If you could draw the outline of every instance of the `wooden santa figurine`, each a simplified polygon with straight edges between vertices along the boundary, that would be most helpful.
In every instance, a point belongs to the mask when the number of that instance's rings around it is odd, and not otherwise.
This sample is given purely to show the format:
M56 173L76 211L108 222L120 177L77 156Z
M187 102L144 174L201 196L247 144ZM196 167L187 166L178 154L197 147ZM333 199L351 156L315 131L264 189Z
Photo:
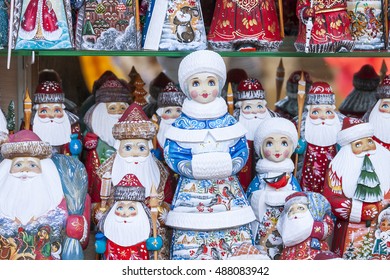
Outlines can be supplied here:
M326 178L323 195L330 201L333 213L336 217L335 230L333 239L332 250L345 259L371 259L374 242L374 234L379 213L389 202L390 172L390 152L373 139L374 131L373 126L358 119L346 117L343 122L342 130L337 134L337 143L342 147L330 163Z
M322 252L328 252L329 248L327 242L327 238L332 236L334 225L331 216L331 206L325 197L321 194L313 192L296 192L286 198L284 209L277 223L277 227L282 237L284 245L281 258L283 260L314 260L318 254Z

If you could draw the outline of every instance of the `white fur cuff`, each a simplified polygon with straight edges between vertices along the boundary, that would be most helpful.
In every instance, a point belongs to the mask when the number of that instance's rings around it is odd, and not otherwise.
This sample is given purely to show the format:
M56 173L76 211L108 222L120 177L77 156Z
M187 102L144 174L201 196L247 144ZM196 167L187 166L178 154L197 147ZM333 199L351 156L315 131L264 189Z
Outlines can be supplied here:
M361 222L361 216L362 212L363 202L362 202L358 200L352 199L352 204L350 216L350 222L354 222L357 223Z

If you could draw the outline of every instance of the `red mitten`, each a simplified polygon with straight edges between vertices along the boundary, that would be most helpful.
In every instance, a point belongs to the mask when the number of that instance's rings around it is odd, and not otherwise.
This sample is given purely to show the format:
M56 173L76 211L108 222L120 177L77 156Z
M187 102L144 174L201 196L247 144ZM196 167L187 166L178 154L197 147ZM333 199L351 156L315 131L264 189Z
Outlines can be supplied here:
M312 231L310 236L313 238L317 238L318 240L322 240L325 234L324 225L324 223L320 221L314 221Z
M68 237L73 238L79 240L83 237L84 231L84 227L85 225L83 216L79 215L69 215L66 224L66 233Z
M379 212L378 203L363 203L361 218L364 221L370 221L374 220L377 216Z

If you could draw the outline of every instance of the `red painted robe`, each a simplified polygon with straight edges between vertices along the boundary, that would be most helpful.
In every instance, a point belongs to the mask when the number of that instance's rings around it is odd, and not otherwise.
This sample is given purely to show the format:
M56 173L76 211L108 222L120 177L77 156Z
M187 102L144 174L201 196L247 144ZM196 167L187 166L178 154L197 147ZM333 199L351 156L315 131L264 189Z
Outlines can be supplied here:
M337 152L336 145L327 146L323 147L307 143L302 170L302 174L300 184L304 191L311 191L313 192L322 193L327 169L331 160L334 158Z
M386 143L382 141L376 137L374 135L373 139L378 143L384 147L388 150L390 151L390 143Z
M362 222L350 222L353 203L354 203L352 199L345 196L342 187L342 178L337 177L337 174L330 167L327 172L327 176L324 187L323 195L327 198L331 205L333 214L336 216L336 220L332 246L332 251L345 259L371 259L373 246L374 245L376 224L377 217L372 218L375 212L378 214L383 208L385 204L378 202L374 203L362 202L360 218Z
M310 47L315 48L317 52L333 52L338 51L338 47L345 46L349 52L353 47L353 41L350 29L350 20L347 13L347 0L297 0L296 14L300 21L298 35L295 44L296 48L300 51L304 51L306 42L306 25L302 20L302 14L305 9L309 8L313 1L313 8L315 11L315 15L312 21L313 25L311 32L310 43ZM312 48L310 52L314 52Z
M39 29L44 33L46 39L48 40L56 38L50 38L54 33L57 40L60 34L61 35L58 24L58 20L55 12L50 1L44 0L31 0L27 6L24 14L22 20L20 28L27 34L31 34L29 37L33 38L37 34ZM59 34L56 34L59 30ZM46 38L47 35L49 38Z
M249 1L239 0L235 1L217 0L215 6L213 18L208 35L208 42L216 49L235 49L239 43L248 43L260 49L277 49L281 43L280 29L275 1L271 0L253 0Z
M293 246L288 247L284 247L280 260L313 260L317 254L323 251L328 251L329 247L326 240L328 236L330 236L333 232L333 222L330 216L326 215L323 220L327 225L328 230L325 232L321 229L322 239L323 240L319 240L320 244L320 250L311 247L312 238L310 237L300 243Z
M107 240L107 246L106 250L104 254L104 258L107 260L149 260L149 254L147 249L146 248L146 242L144 241L134 245L130 246L121 246L117 244L110 240Z
M256 164L254 148L254 142L251 140L247 140L248 146L249 147L248 160L244 166L237 175L244 191L246 192L249 185L255 176L256 174L255 168Z

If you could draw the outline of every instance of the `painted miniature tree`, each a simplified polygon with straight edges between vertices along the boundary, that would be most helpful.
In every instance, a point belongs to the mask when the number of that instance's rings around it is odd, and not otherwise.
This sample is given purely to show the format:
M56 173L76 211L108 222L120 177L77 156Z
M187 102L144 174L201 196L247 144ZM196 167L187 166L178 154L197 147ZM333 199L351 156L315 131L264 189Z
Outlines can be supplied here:
M371 196L376 197L381 195L381 191L379 179L377 175L370 159L368 155L365 155L362 168L360 175L358 179L357 186L355 193L356 199L365 200L370 199Z
M132 96L133 96L133 95L135 88L135 83L137 75L139 75L139 74L135 68L134 66L133 66L130 71L128 75L128 76L130 79L129 83L128 83L130 88L130 92Z
M364 260L371 259L372 250L373 246L374 239L372 238L372 234L369 230L363 237L361 244L362 242L362 244L360 248L357 253L356 259L360 260Z
M6 118L7 122L7 129L8 129L10 134L14 134L13 133L15 130L16 123L15 116L15 105L13 100L11 100L8 107L8 110Z
M352 260L356 259L356 256L354 250L355 250L354 248L354 244L353 239L349 244L347 248L346 249L344 256L345 259L348 260Z
M143 88L145 84L143 80L139 74L137 74L136 78L135 76L135 81L134 83L135 89L133 93L134 98L134 102L142 107L148 104L148 103L145 98L146 94L147 96L147 91Z

